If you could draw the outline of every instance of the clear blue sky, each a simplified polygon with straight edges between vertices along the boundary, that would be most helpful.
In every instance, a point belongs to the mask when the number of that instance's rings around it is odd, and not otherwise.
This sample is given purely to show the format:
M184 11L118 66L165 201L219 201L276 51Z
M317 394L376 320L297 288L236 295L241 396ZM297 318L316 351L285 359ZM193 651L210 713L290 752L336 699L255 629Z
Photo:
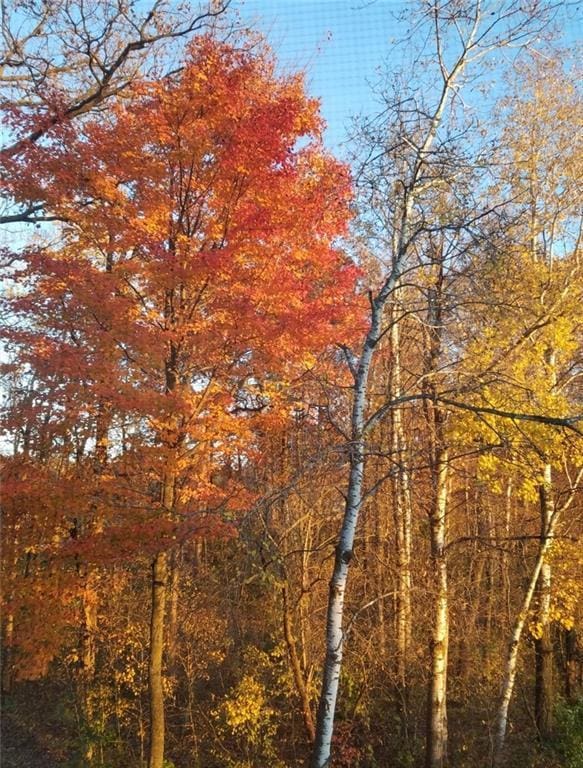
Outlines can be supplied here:
M378 68L391 51L391 41L402 34L403 30L394 16L404 8L402 0L294 0L234 0L232 6L240 12L245 22L264 33L284 69L305 70L310 93L321 99L323 114L328 124L326 139L336 149L345 137L344 129L352 116L362 111L369 112L375 108L370 84L378 79Z
M232 8L240 13L244 22L264 33L284 69L305 70L311 94L320 98L322 103L322 112L328 124L326 139L330 147L340 151L351 116L361 112L374 114L375 102L370 85L378 80L378 70L383 64L398 65L395 57L403 55L396 52L391 44L406 33L406 25L398 22L395 16L407 8L407 0L232 0ZM558 20L563 44L571 46L583 39L583 5L572 1L559 10Z

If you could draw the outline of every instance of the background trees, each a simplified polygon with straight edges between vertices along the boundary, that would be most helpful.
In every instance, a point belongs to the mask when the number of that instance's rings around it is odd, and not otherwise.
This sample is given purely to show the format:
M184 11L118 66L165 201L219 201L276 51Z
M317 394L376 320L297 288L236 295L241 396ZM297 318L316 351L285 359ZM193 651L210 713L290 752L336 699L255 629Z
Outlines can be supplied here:
M38 733L44 761L82 765L221 766L308 765L368 766L379 765L483 766L485 761L554 766L575 756L581 677L578 545L581 527L579 157L575 147L581 100L571 71L533 55L512 73L518 93L498 104L494 126L460 100L473 66L503 46L537 39L553 10L506 4L492 19L471 3L419 6L418 26L430 39L409 82L397 77L383 91L386 111L361 125L355 205L346 168L322 150L317 103L306 97L300 77L277 75L271 53L254 39L221 42L220 34L196 39L176 72L124 80L123 100L112 95L104 112L60 118L34 139L30 127L47 106L39 94L13 116L15 140L4 156L11 214L53 222L5 253L5 434L12 440L3 457L3 683L13 735ZM348 235L350 205L360 217Z

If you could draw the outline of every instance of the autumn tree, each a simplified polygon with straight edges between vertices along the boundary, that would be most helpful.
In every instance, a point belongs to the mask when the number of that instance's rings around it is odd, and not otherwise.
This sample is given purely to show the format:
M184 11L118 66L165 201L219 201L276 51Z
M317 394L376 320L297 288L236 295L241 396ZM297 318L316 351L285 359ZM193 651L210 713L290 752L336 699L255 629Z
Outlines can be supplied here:
M35 158L29 154L38 142L49 146L63 139L61 130L66 124L89 114L106 110L140 78L151 72L168 73L179 65L176 54L192 36L220 23L230 0L214 0L206 5L186 2L178 6L165 0L143 4L135 1L107 0L97 3L76 2L71 0L21 2L6 0L0 6L0 82L2 89L1 109L5 133L5 144L0 150L6 211L0 218L1 223L43 221L48 215L43 211L44 195L35 196L33 179Z
M578 412L578 357L580 325L576 308L580 292L580 241L581 225L576 178L580 175L579 162L570 140L571 120L580 121L581 98L571 79L556 63L523 62L521 74L522 93L504 104L507 123L501 145L499 187L506 184L512 195L511 223L505 230L506 241L491 252L481 271L481 287L486 290L491 307L486 318L471 320L477 339L467 348L468 372L482 381L481 396L489 406L531 408L552 417ZM535 650L535 717L540 736L544 739L552 735L555 698L553 691L554 668L551 609L553 587L550 549L561 528L560 515L570 507L577 490L581 460L576 433L562 433L539 426L513 426L486 419L478 428L483 440L501 439L508 449L502 455L522 468L514 485L521 495L540 506L540 546L533 576L515 624L507 665L499 714L496 759L500 759L521 633L527 624L531 601L538 603L532 631ZM495 455L483 457L483 464L490 463L490 471L500 467Z
M29 290L12 304L12 311L32 317L33 327L13 331L13 340L28 343L20 358L29 365L47 354L65 377L80 377L94 404L96 397L140 425L132 440L140 473L129 483L149 496L140 528L153 551L150 680L152 722L150 766L162 766L164 737L162 670L165 602L167 597L169 530L190 530L207 510L240 510L253 496L233 478L232 461L251 461L258 442L253 436L261 417L271 418L278 408L279 388L302 367L304 356L318 351L340 333L349 313L353 272L332 245L347 223L348 172L322 150L317 103L304 95L301 77L277 78L270 55L242 44L236 49L206 37L192 46L179 78L143 83L129 102L117 108L111 120L87 123L80 140L68 142L60 154L45 158L44 178L67 189L51 200L53 212L65 220L59 248L44 248L26 253L28 266L18 273ZM127 456L119 460L128 472Z
M439 216L432 216L435 189L443 187L455 198L458 185L454 136L447 128L456 122L457 96L472 67L505 46L521 44L540 33L548 23L551 9L526 9L512 1L487 13L480 3L445 4L426 2L419 4L416 23L431 42L431 50L418 58L419 80L410 75L395 99L389 101L379 120L371 119L365 129L366 150L363 175L377 178L385 195L381 197L373 182L369 184L369 199L376 205L374 212L385 207L378 220L385 228L384 243L387 250L379 254L380 272L371 288L369 328L359 350L347 354L354 380L350 438L351 452L344 519L339 534L329 596L324 667L312 768L325 768L330 762L334 717L342 663L344 637L343 618L348 573L353 552L357 524L365 490L365 460L369 430L399 402L386 404L371 414L369 374L381 339L389 332L391 324L389 309L402 281L415 267L415 250L430 232L460 231L470 222L447 217L447 211L442 209ZM428 768L441 768L447 761L446 693L448 625L447 596L447 569L445 557L446 472L447 452L440 436L434 452L435 512L432 516L434 570L436 585L435 611L433 619L431 693L429 706L427 760ZM418 392L412 396L434 402L433 432L439 432L442 410L434 392ZM439 329L439 307L434 300L429 307L429 326L435 328L433 346Z

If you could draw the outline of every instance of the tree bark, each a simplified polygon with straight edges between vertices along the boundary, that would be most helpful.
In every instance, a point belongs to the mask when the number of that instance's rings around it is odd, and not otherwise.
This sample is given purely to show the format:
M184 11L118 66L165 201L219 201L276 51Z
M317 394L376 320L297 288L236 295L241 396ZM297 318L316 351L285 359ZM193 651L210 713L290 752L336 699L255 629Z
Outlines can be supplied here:
M429 692L428 723L426 753L426 768L444 768L447 762L448 727L447 722L447 675L449 624L447 567L445 545L446 537L448 455L447 449L443 448L438 452L436 471L436 494L430 521L431 533L431 561L433 586L435 590L434 621L431 644L431 675Z
M284 637L288 651L294 682L301 702L302 716L308 739L310 743L313 743L315 738L315 729L308 691L304 677L300 660L297 650L297 646L293 630L293 620L291 610L289 603L288 586L285 582L282 587L282 605Z
M396 606L397 610L396 665L397 677L402 702L406 700L407 680L407 663L411 634L411 512L409 476L406 464L406 446L402 418L402 409L398 406L391 411L391 452L396 465L396 470L393 476L392 491L393 515L395 531L397 570L397 589ZM389 398L396 401L401 395L400 333L396 309L392 312L391 343L391 353L392 357Z
M163 768L164 757L165 725L163 679L164 622L168 574L167 555L164 551L157 554L152 563L152 601L150 635L149 679L150 711L151 720L150 731L149 768Z
M554 671L553 646L551 633L550 612L552 574L551 565L548 561L544 561L541 567L537 585L539 603L536 619L537 631L534 643L535 653L535 719L540 739L545 740L551 737L553 731L554 679ZM552 470L551 465L547 463L544 467L543 482L540 488L541 534L543 545L554 510L552 496Z

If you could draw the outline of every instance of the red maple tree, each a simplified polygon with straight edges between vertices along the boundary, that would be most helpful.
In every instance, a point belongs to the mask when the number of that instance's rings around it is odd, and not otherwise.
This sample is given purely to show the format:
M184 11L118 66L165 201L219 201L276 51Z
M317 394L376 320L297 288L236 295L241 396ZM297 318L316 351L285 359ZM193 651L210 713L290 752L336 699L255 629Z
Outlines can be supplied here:
M13 278L23 286L9 306L15 321L8 337L18 350L14 364L43 380L58 378L57 402L49 402L65 432L84 424L87 492L77 511L74 541L67 542L66 554L87 561L147 553L153 556L153 602L150 683L152 702L152 766L160 765L163 746L161 668L167 552L181 538L222 526L253 502L253 491L240 468L260 455L262 431L289 414L285 384L302 373L332 341L344 341L358 325L354 302L355 268L334 245L349 221L350 183L347 169L323 150L318 102L306 96L301 76L279 77L269 51L246 44L234 47L207 37L195 41L178 78L139 84L131 98L102 119L86 122L78 136L34 146L17 161L23 166L14 196L45 196L45 206L60 223L56 242L28 248Z

